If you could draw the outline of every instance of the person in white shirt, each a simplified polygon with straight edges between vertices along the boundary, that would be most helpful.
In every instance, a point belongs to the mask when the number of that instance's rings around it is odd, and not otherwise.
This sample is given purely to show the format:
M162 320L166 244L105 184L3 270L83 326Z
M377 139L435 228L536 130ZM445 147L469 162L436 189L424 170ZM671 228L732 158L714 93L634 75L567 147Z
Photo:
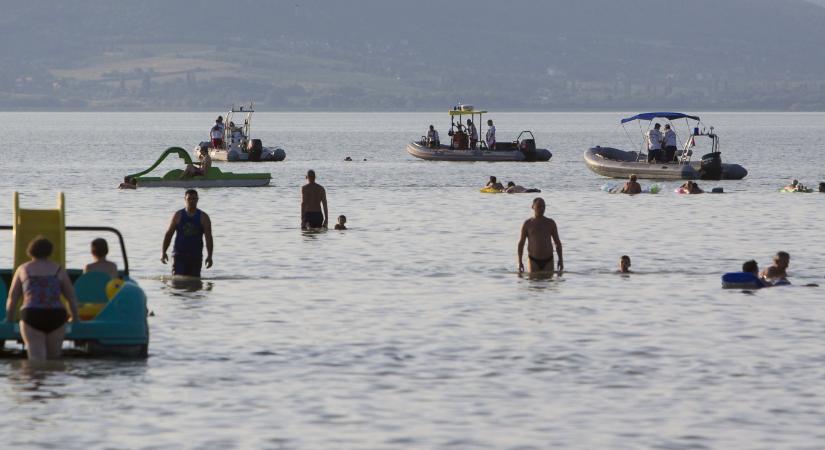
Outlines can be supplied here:
M486 140L487 146L489 150L495 150L496 138L496 129L494 125L492 120L487 120L488 129L486 133Z
M648 164L660 160L662 151L661 149L662 141L662 135L660 131L661 127L659 123L656 123L653 129L648 130L647 135Z
M665 131L663 140L664 144L665 162L669 163L674 160L677 149L677 137L675 131L674 132L669 123L664 126Z
M210 129L210 135L212 147L216 149L223 148L224 144L224 130L223 117L219 116L215 121L215 125Z
M466 128L468 133L470 144L470 148L474 150L476 147L478 140L478 132L474 124L471 119L467 119L466 123L467 127Z
M431 148L436 148L440 146L439 133L435 130L433 125L429 125L429 129L427 133L427 146Z

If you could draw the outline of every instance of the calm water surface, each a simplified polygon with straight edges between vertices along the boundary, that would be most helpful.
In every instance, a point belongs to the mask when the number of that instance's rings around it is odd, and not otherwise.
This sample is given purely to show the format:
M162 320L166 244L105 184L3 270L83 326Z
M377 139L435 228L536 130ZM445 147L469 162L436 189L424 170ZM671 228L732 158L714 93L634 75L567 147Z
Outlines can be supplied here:
M825 284L824 196L777 193L793 176L812 186L824 180L825 114L702 114L721 135L723 159L743 164L751 172L744 181L701 182L702 187L724 187L725 195L677 196L671 181L659 195L617 196L599 191L606 181L586 169L581 153L592 144L628 147L628 137L617 123L622 114L494 114L501 141L529 128L554 155L550 163L445 163L418 161L404 152L405 142L421 135L431 122L446 135L447 114L256 114L252 134L287 150L286 162L221 165L231 171L271 171L274 178L269 188L202 190L200 207L211 215L215 234L215 264L198 287L174 285L159 258L163 234L174 211L184 206L182 189L116 190L123 175L147 168L167 146L190 148L205 138L215 114L0 113L3 144L0 153L0 223L11 224L11 192L21 191L23 207L53 207L58 190L66 192L69 225L112 225L124 231L133 275L147 292L152 312L150 356L146 361L72 360L51 371L30 371L23 361L0 361L3 445L36 448L359 448L382 449L439 448L537 449L556 448L765 448L821 448L825 439L825 366L823 288L801 286L806 283ZM521 222L529 216L532 195L485 195L477 192L490 174L541 190L564 243L566 274L554 280L529 280L516 275L516 242ZM793 286L750 293L720 290L719 275L754 257L764 267L776 250L790 251ZM347 214L349 231L305 234L299 230L299 188L310 167L327 188L331 215ZM69 265L83 265L91 235L70 235ZM636 274L621 277L612 272L620 254L630 254ZM11 233L0 237L1 267L11 266ZM180 166L170 159L161 170Z

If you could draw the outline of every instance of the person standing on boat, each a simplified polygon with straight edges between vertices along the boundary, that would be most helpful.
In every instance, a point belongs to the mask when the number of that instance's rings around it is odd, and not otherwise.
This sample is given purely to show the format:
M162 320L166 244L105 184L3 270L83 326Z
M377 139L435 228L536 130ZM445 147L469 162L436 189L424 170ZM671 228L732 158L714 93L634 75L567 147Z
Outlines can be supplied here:
M223 118L222 116L218 116L213 127L212 127L210 131L210 135L212 147L216 149L220 149L224 147L224 129Z
M555 249L558 256L558 269L560 274L563 270L563 262L562 245L560 241L556 224L554 220L544 216L546 207L544 199L538 196L532 202L533 217L526 220L523 225L517 247L519 273L524 272L523 255L525 240L528 244L529 273L538 273L553 274L553 248L555 243Z
M478 140L478 132L474 124L471 119L467 119L466 123L467 125L466 129L469 137L470 145L471 149L475 150Z
M308 170L306 177L307 183L301 189L301 229L316 228L327 228L328 224L328 207L325 189L319 184L315 183L316 175L314 170Z
M486 133L486 143L489 150L495 150L496 138L496 129L491 119L487 121L488 129Z
M653 129L648 130L646 137L647 139L648 163L661 160L662 144L662 135L660 131L661 127L659 123L656 123Z
M439 133L435 130L433 125L429 125L429 129L427 133L427 146L430 148L438 148L440 145Z
M675 131L672 129L670 124L666 124L664 127L665 132L663 140L664 142L664 146L665 162L668 163L672 162L674 160L677 149L677 137Z
M175 212L165 235L163 242L161 262L165 265L168 261L167 250L174 234L175 238L173 249L173 265L172 269L173 275L181 275L195 277L200 277L202 264L204 237L206 243L207 255L205 262L207 268L212 268L213 241L210 218L206 213L197 208L199 198L196 190L190 189L185 192L185 208Z

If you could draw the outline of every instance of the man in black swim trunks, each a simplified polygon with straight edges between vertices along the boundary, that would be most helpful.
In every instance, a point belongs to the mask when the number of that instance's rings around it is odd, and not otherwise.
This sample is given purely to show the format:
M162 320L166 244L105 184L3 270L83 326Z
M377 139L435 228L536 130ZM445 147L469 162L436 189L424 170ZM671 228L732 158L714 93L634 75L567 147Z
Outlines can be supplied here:
M328 224L328 211L326 193L323 187L315 182L316 176L314 170L309 170L306 175L307 183L301 189L301 229L316 228L327 228Z
M200 277L202 263L204 238L206 243L207 255L205 261L207 269L212 266L213 242L210 218L206 213L197 208L198 200L198 194L196 190L190 189L185 192L185 208L175 212L165 235L163 242L161 262L165 265L168 261L167 250L174 234L175 240L173 248L173 274L195 277Z
M558 270L560 274L563 270L563 262L562 245L560 241L555 221L544 216L546 206L543 198L538 197L533 200L532 207L534 216L524 222L517 248L518 254L518 272L524 272L523 253L525 241L528 241L529 273L538 273L553 274L553 251L554 243L558 259Z

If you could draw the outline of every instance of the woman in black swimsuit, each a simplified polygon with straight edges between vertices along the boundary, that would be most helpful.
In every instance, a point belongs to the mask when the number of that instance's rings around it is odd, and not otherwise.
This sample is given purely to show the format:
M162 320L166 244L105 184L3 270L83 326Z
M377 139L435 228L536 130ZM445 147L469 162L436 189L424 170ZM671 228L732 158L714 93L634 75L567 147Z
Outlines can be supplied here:
M59 358L65 333L65 324L68 319L66 308L61 301L61 294L67 299L73 320L79 318L77 302L74 289L65 270L48 259L53 249L52 242L42 237L36 237L29 245L27 251L32 260L19 266L13 276L6 307L6 320L11 322L15 319L18 303L22 296L22 307L20 313L20 331L27 350L29 360L36 361Z

